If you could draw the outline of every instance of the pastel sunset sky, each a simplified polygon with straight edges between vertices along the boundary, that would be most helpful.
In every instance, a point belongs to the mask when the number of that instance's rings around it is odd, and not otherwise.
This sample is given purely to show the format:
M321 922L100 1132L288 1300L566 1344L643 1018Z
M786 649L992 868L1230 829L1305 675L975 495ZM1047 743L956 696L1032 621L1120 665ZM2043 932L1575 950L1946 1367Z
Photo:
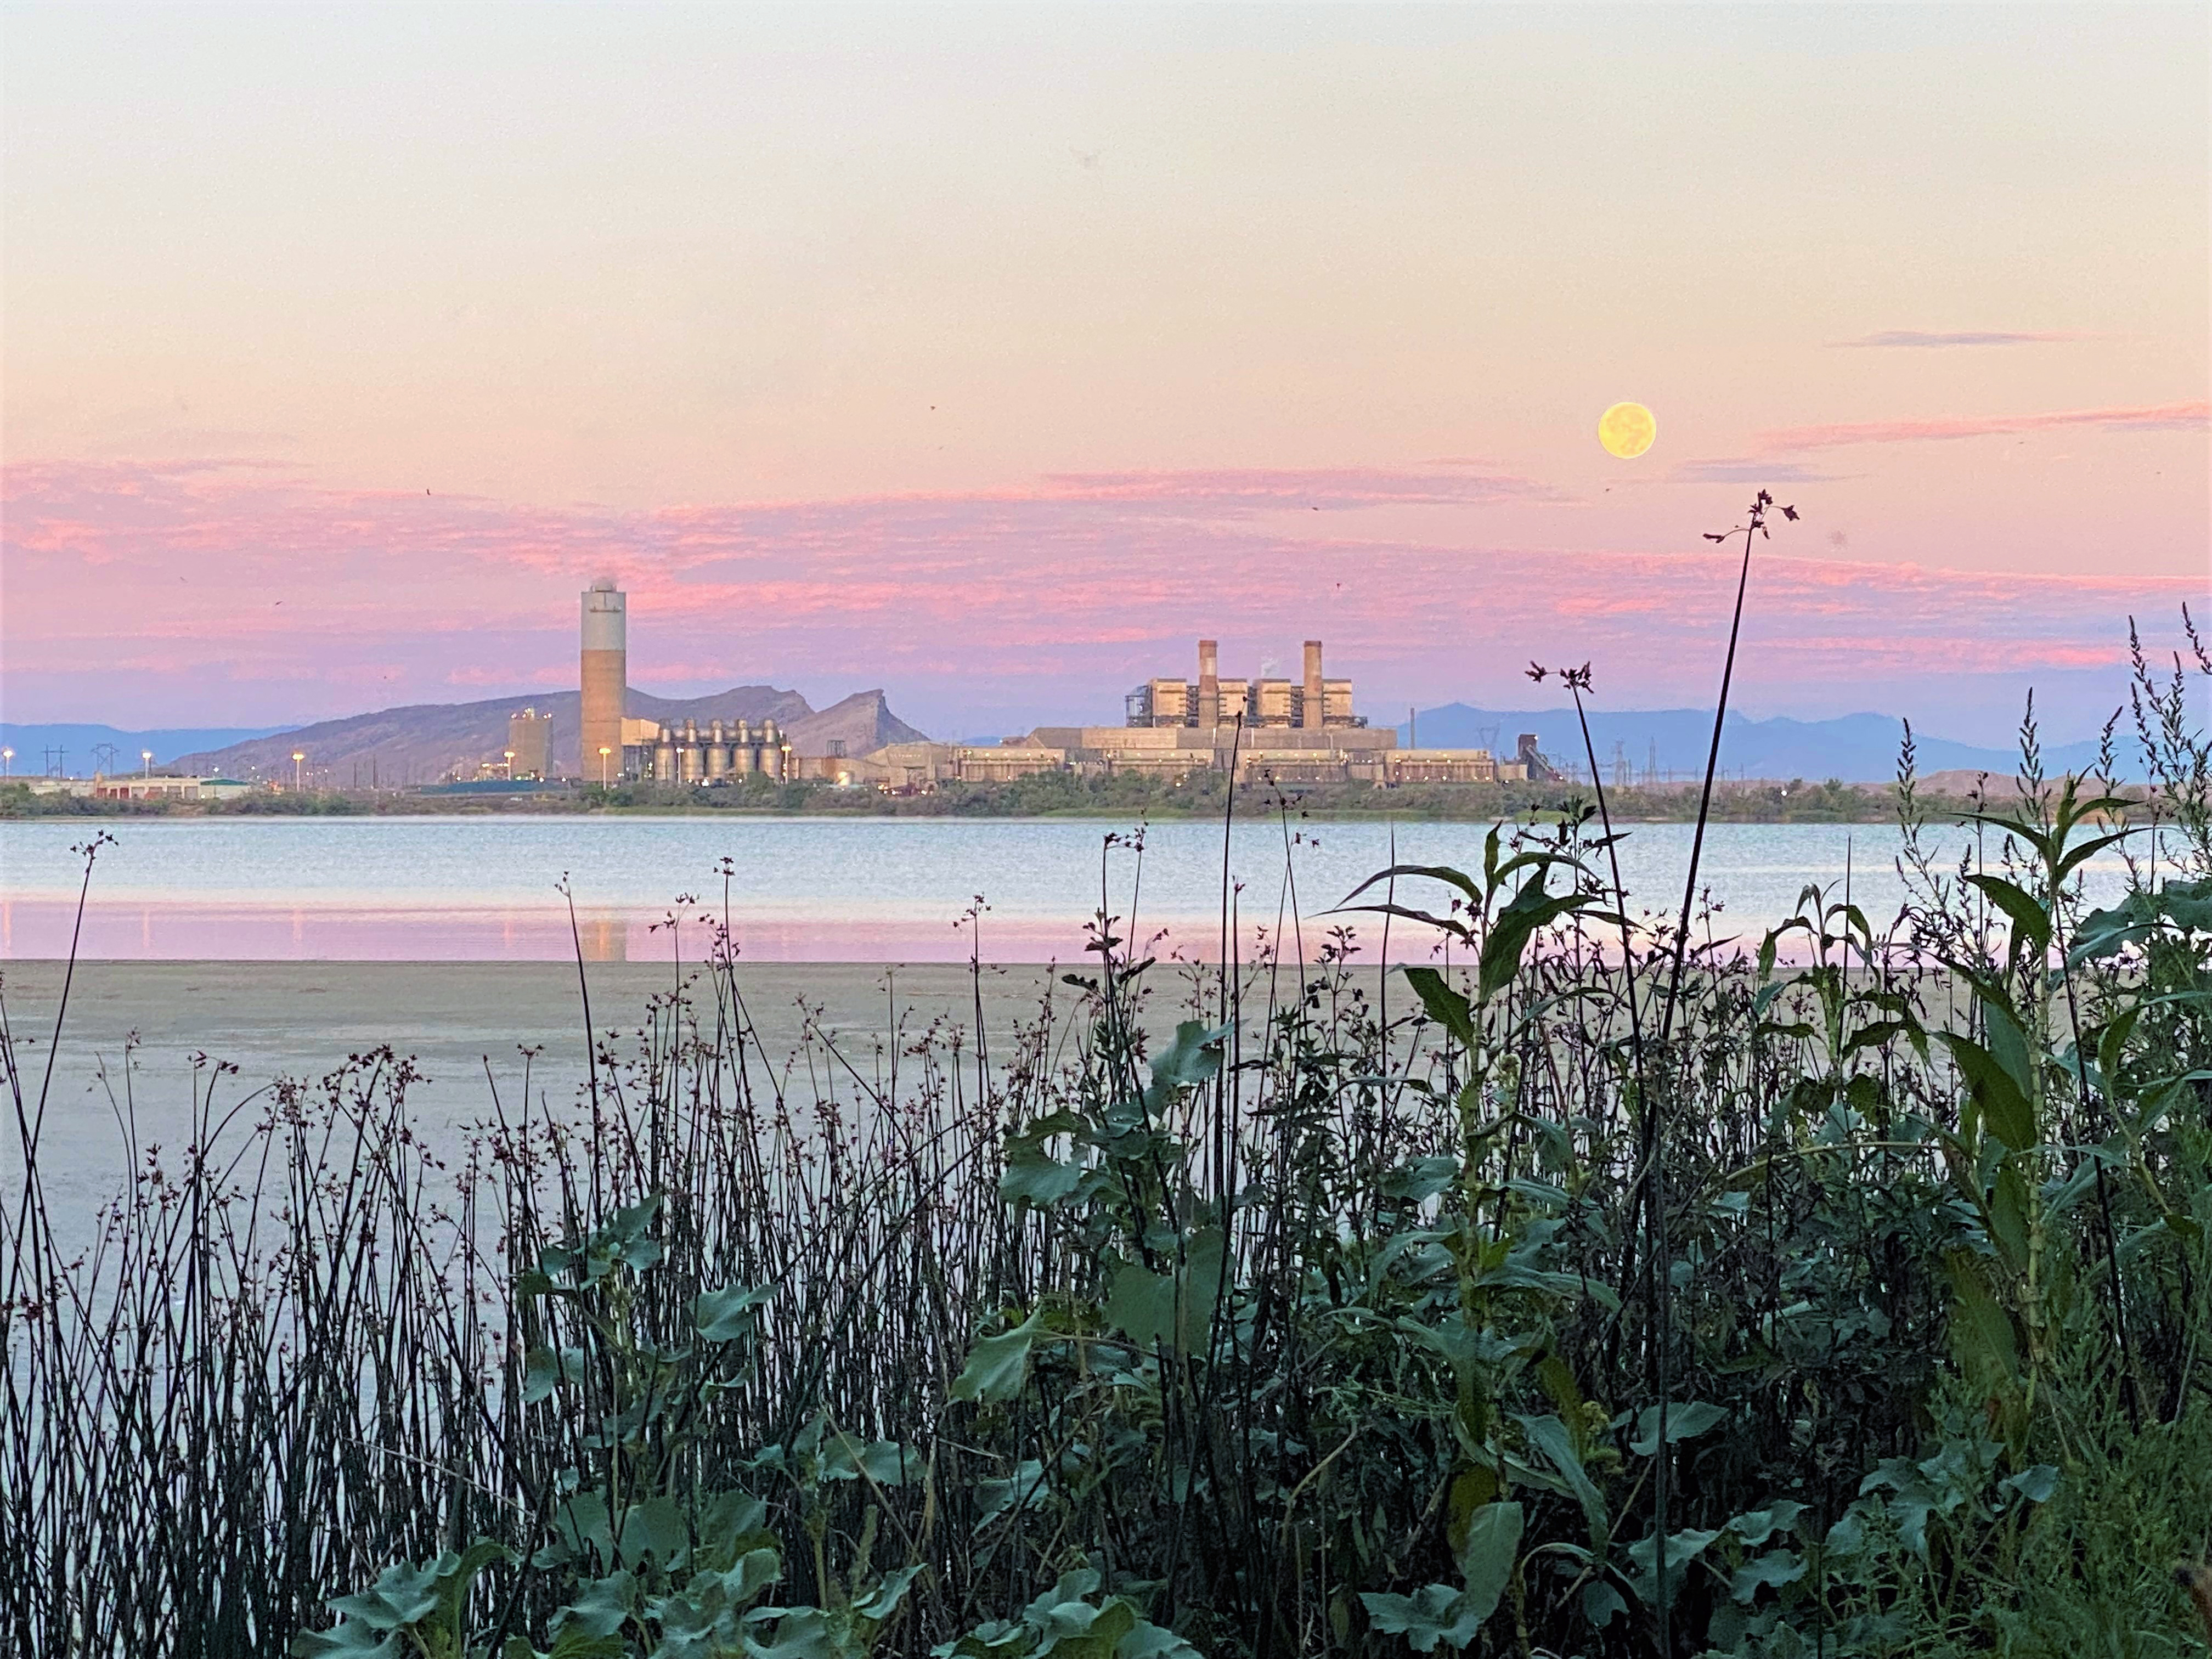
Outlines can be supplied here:
M258 725L574 685L576 590L607 573L630 590L632 683L668 696L765 680L826 701L878 684L908 720L945 737L1119 716L1121 691L1218 635L1226 672L1294 671L1299 640L1318 635L1378 721L1452 698L1516 708L1543 701L1520 666L1589 659L1611 707L1711 705L1735 572L1699 533L1727 529L1762 483L1803 514L1758 551L1738 700L1749 714L1899 713L1945 736L2000 738L2033 684L2058 737L2083 735L2121 699L2130 615L2162 647L2208 586L2209 13L2178 6L623 8L620 6L70 7L5 10L0 711L8 720ZM1658 442L1633 462L1602 453L1596 417L1626 398L1656 412Z

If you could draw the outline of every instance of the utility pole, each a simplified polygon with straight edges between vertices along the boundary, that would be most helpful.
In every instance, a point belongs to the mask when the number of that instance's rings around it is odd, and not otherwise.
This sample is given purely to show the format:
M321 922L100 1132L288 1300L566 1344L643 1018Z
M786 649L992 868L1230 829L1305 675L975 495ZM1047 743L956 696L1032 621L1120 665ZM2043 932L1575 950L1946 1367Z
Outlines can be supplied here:
M295 768L295 793L303 793L303 775L302 767L305 757L303 751L295 750L291 757Z

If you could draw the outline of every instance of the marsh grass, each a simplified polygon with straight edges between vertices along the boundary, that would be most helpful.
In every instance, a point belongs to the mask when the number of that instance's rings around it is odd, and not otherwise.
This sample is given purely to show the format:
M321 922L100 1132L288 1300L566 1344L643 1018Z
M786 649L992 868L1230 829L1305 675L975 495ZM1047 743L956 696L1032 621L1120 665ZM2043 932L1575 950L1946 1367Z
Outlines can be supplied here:
M1215 966L1152 958L1142 920L1142 836L1105 837L1091 949L1022 1020L909 1028L884 1055L849 1054L817 1026L793 1056L766 1052L747 1000L779 994L719 905L672 907L683 966L647 1008L589 1026L590 1081L576 1100L546 1100L527 1079L441 1156L414 1121L406 1057L365 1052L318 1081L252 1088L217 1060L202 1068L188 1144L161 1155L138 1144L130 1068L113 1095L128 1174L82 1250L58 1243L38 1170L44 1082L0 1024L24 1183L6 1207L0 1499L3 1639L24 1654L453 1653L1177 1654L1869 1654L2202 1652L2172 1569L2205 1545L2212 1151L2212 848L2190 685L2139 677L2166 841L2144 840L2127 902L2090 914L2069 857L2145 809L2035 778L1989 811L1979 857L1951 870L1919 857L1910 769L1900 790L1911 905L1883 928L1817 888L1764 944L1625 914L1603 825L1581 817L1488 841L1460 872L1394 867L1338 914L1296 902L1287 800L1281 953ZM1414 918L1444 945L1368 971ZM1224 941L1261 901L1225 885Z

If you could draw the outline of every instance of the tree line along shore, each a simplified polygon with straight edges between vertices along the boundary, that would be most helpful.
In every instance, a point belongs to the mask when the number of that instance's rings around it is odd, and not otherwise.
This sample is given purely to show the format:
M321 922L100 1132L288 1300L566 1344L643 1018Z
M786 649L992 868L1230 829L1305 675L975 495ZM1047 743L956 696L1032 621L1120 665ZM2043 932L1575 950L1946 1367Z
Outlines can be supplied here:
M635 782L504 794L450 793L421 790L333 791L253 794L223 802L131 801L34 793L23 783L0 789L0 817L111 817L385 816L617 813L665 814L719 813L925 817L1146 817L1161 819L1292 810L1309 816L1490 822L1578 813L1595 799L1589 785L1568 782L1408 784L1382 790L1365 784L1279 784L1267 780L1231 788L1223 778L1202 775L1176 782L1124 774L1092 777L1047 774L1004 782L942 785L927 793L896 793L806 781L734 780L714 787ZM1798 780L1719 781L1710 805L1711 819L1740 823L1873 823L1894 821L1899 808L1899 786ZM1617 822L1687 822L1698 817L1701 790L1692 784L1610 787L1606 802ZM1976 811L1975 794L1922 789L1917 804L1937 818ZM2009 799L2008 779L1989 784L1991 799Z

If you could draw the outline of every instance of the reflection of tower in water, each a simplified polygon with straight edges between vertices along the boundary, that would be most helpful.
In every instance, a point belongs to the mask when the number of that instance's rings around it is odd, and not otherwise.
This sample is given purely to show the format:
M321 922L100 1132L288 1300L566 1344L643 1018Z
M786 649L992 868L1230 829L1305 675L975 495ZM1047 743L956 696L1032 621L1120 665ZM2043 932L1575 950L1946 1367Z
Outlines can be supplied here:
M622 962L627 960L628 923L621 916L601 915L578 918L578 941L582 959L588 962Z

